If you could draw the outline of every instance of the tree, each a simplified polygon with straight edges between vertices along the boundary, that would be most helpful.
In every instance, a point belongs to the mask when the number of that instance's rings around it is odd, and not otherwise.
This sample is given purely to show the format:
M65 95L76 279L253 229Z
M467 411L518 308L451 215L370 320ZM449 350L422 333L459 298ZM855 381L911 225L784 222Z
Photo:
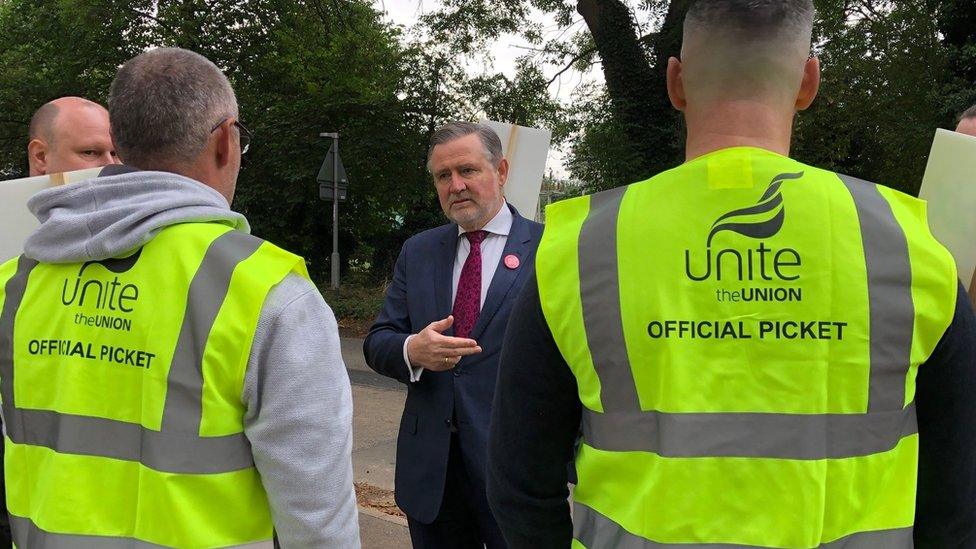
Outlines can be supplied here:
M631 172L625 180L631 182L649 177L674 165L678 159L680 131L677 116L668 100L665 77L668 59L679 56L680 44L680 28L690 3L689 0L671 0L659 31L645 36L639 36L631 11L622 0L579 0L577 9L585 21L601 59L606 82L606 90L617 130L623 132L636 155Z
M341 134L340 152L350 178L349 201L340 205L340 250L343 258L358 257L368 262L389 261L389 252L375 245L403 225L403 212L415 206L418 197L428 197L428 187L421 171L423 139L420 129L412 126L399 96L403 91L407 55L398 43L398 32L383 23L367 2L330 2L319 0L261 0L240 4L182 0L159 3L159 40L163 44L194 48L224 67L236 88L243 118L256 134L241 171L235 206L250 218L255 233L305 256L316 276L325 278L331 247L331 203L320 201L315 177L330 143L318 137L320 132L337 131Z
M165 0L140 2L56 0L10 0L0 3L0 167L3 178L25 175L26 125L34 109L51 98L71 94L104 101L118 65L150 46L178 46L192 49L214 61L230 78L237 92L243 122L256 133L250 153L244 158L235 206L249 217L255 233L306 256L313 274L328 273L327 257L331 251L331 205L319 200L315 176L329 144L317 136L322 131L339 131L342 136L342 156L351 178L349 201L341 206L340 243L344 259L355 255L386 273L405 235L440 222L433 191L423 168L427 128L422 114L413 111L425 91L423 78L414 76L416 52L400 43L400 31L383 22L367 1L287 0Z
M256 135L241 172L236 207L248 215L256 233L306 256L315 275L327 274L331 240L331 206L318 200L315 175L329 145L318 133L340 131L342 156L351 180L348 201L340 206L340 245L343 258L371 265L376 277L386 277L405 237L444 221L425 166L428 137L443 121L482 117L552 128L556 142L568 144L568 168L589 192L641 180L682 162L682 121L668 101L665 84L666 59L679 54L682 22L691 0L445 0L409 30L386 24L367 0L0 0L0 178L24 175L27 122L34 109L51 98L71 94L104 101L117 66L149 46L174 45L193 49L213 60L229 75L238 93L243 121ZM816 0L815 51L823 60L823 86L814 107L798 116L793 154L802 161L916 192L934 127L952 125L956 114L976 101L976 4L965 0ZM486 44L503 33L519 33L535 45L520 58L515 74L471 73L475 61L488 61ZM552 87L564 71L600 64L606 84L578 88L570 105L552 98Z
M943 38L942 43L945 48L947 60L945 83L943 97L942 122L947 126L952 125L956 122L955 118L963 111L976 103L976 54L976 3L964 0L944 0L941 5L927 6L938 14L936 19L939 31Z
M150 21L139 9L147 7L148 2L111 0L10 0L0 3L0 122L0 180L26 174L27 125L33 112L45 102L65 95L81 95L97 101L104 101L116 67L146 46Z
M793 154L801 160L829 169L860 177L915 194L920 184L933 134L942 121L941 81L945 78L946 51L939 40L938 32L925 1L917 0L897 2L847 2L824 0L817 3L819 16L815 30L816 50L823 64L823 81L820 94L810 110L799 114Z

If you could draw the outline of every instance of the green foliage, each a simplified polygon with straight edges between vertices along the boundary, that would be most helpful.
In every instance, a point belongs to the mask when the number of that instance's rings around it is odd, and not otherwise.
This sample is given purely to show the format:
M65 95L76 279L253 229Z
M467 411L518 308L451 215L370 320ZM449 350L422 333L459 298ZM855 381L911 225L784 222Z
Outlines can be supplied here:
M563 107L548 94L547 83L541 70L523 57L518 61L516 76L511 79L503 74L486 75L471 79L463 91L473 104L478 106L488 119L510 122L524 126L550 128L554 133L554 141L561 141L569 130L564 121L565 115Z
M644 162L639 150L634 147L625 130L609 107L610 102L604 89L591 89L580 94L575 115L578 119L578 127L583 128L571 142L567 166L575 178L583 183L583 187L587 193L597 192L638 181L645 171Z
M669 106L663 82L666 58L679 52L681 20L690 0L444 0L409 30L384 22L370 0L0 0L0 179L25 175L26 126L33 111L45 101L64 95L80 95L104 102L117 66L148 47L174 45L199 51L227 72L238 94L242 119L256 134L241 171L235 206L249 217L256 233L307 257L315 278L325 280L331 251L331 204L319 200L315 176L330 144L319 132L339 131L341 156L350 177L349 200L340 205L340 245L344 271L359 287L376 289L389 274L404 239L444 221L425 166L428 138L437 126L449 120L487 118L552 129L555 143L568 145L567 169L587 192L634 182L679 163L682 139L680 118ZM976 3L966 0L817 0L816 52L823 61L823 85L814 107L798 116L794 154L799 160L916 192L935 127L951 127L957 114L976 101ZM514 74L473 74L472 66L488 62L487 45L503 34L518 34L538 47L520 59ZM569 106L552 97L561 70L585 69L599 63L608 83L580 87ZM375 313L375 302L360 295L348 301L350 315L357 303Z
M307 257L312 271L324 278L332 245L332 204L318 199L318 184L313 180L331 142L317 136L322 131L340 132L340 154L350 178L349 201L340 204L340 250L343 256L355 254L360 242L369 242L397 227L399 213L430 187L420 168L423 145L423 133L410 125L397 96L402 87L401 52L395 30L382 24L367 3L296 2L275 0L248 5L248 22L208 30L209 11L186 9L186 3L179 3L173 13L160 12L164 23L171 17L186 29L177 40L166 40L175 45L191 45L213 58L224 59L237 91L243 117L256 134L242 168L235 206L250 218L256 233ZM188 17L201 17L197 24L187 24ZM220 51L206 51L223 44ZM239 8L230 6L231 16Z
M148 20L139 9L149 2L133 2L118 0L39 0L27 1L9 0L0 3L0 180L26 174L27 125L35 109L49 100L66 95L79 95L104 101L117 66L146 46Z
M854 12L842 2L823 0L818 5L820 18L816 30L819 56L823 66L823 79L819 96L810 110L799 114L793 156L808 163L871 180L911 193L917 193L935 129L941 125L944 99L940 93L940 82L945 76L946 50L940 45L938 29L923 1L908 1L875 6L875 11Z
M819 96L811 109L798 115L793 155L804 162L872 180L913 194L918 191L935 128L953 128L956 115L976 101L976 3L967 0L816 0L818 15L815 32L815 52L823 63L823 80ZM578 5L598 43L607 89L580 93L573 109L580 129L572 135L568 165L574 177L583 181L587 189L602 189L634 182L680 162L681 127L665 109L664 70L666 57L677 53L680 42L680 23L689 0L647 0L626 3L622 0L579 0ZM627 57L618 53L638 43L644 49L647 72L633 71L634 55ZM642 35L641 18L658 32Z
M322 285L320 289L326 301L339 321L339 327L348 330L357 335L362 335L368 332L369 326L374 322L379 311L382 307L386 290L385 285L355 279L343 283L338 291L332 290L326 285Z
M427 137L435 125L460 113L459 103L442 101L432 110L427 103L439 87L419 49L402 45L400 29L383 22L368 1L286 0L164 0L143 2L50 0L9 0L0 2L0 168L0 178L25 175L26 126L33 111L47 100L64 95L80 95L104 102L117 66L149 46L177 46L192 49L210 58L228 74L237 92L243 122L256 133L238 180L235 208L248 215L255 233L307 257L313 277L326 278L332 238L332 204L319 200L315 176L330 143L318 137L321 131L340 131L340 152L351 181L348 201L340 205L340 249L343 258L366 256L379 278L388 272L403 240L411 234L443 222L424 165Z
M936 19L943 38L942 42L945 49L947 70L941 90L943 98L942 121L945 126L954 125L959 114L976 103L976 88L973 84L976 80L976 3L969 0L943 0Z
M574 2L559 0L443 0L440 8L425 15L424 23L436 39L440 42L448 44L452 51L465 55L475 53L483 49L493 39L504 33L521 34L535 41L541 41L540 26L531 16L534 9L539 12L553 14L558 22L564 26L571 24L575 9Z

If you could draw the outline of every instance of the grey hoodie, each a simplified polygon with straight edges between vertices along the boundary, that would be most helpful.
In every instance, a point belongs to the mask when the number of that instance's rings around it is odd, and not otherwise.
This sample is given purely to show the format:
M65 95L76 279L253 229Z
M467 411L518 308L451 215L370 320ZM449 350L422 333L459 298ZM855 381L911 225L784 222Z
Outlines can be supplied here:
M313 284L298 275L290 275L271 290L263 306L253 343L241 399L246 409L243 427L252 447L254 460L268 495L278 539L283 548L359 548L358 516L352 478L352 405L350 383L342 361L336 319ZM42 225L26 242L25 255L45 263L73 263L117 257L144 245L166 226L189 221L216 221L249 233L249 224L243 215L231 211L223 196L201 183L172 173L137 171L119 166L106 167L99 178L42 191L27 204Z

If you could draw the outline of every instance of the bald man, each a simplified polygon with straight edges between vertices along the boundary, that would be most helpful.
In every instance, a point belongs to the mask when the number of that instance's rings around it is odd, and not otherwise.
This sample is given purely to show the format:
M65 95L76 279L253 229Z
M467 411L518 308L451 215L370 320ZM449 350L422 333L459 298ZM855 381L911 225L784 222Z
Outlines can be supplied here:
M28 133L29 141L28 146L29 176L37 176L93 168L119 163L111 137L108 111L99 104L80 97L64 97L50 101L40 107L31 118ZM0 479L0 547L8 547L10 543L10 533L5 504L3 479ZM0 468L2 468L3 449L0 445Z
M535 272L513 306L499 363L489 438L488 500L509 547L668 548L924 548L974 547L976 535L976 321L950 255L928 232L924 202L888 188L790 159L793 119L814 101L820 80L819 60L811 56L813 0L697 0L688 8L680 57L668 60L667 81L670 100L687 122L686 162L645 181L551 205L536 257ZM575 459L577 481L570 515L565 467L580 426L584 437Z
M976 105L974 105L962 113L962 114L955 130L956 132L976 137Z
M30 167L30 176L34 176L93 168L119 163L111 137L108 111L99 104L80 97L63 97L49 102L38 109L32 117L29 128L28 158Z

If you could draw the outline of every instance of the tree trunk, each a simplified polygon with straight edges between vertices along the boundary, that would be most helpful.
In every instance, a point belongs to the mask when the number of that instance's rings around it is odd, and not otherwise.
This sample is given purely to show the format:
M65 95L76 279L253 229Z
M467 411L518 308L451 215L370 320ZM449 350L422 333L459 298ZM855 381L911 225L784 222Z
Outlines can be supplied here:
M672 0L661 30L649 39L652 55L650 59L643 46L630 12L622 0L578 0L577 10L582 16L590 31L601 59L607 88L613 112L642 160L642 174L634 174L634 181L649 177L680 162L680 127L677 114L673 109L668 98L665 78L668 57L679 55L683 18L691 0Z

